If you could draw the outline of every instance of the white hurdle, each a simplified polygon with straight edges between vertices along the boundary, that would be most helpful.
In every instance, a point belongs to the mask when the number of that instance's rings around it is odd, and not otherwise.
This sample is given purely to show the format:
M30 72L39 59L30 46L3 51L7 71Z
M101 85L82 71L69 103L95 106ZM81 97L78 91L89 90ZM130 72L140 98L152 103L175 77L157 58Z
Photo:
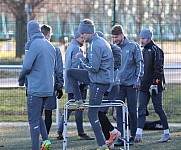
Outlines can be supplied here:
M117 107L122 107L123 117L123 139L121 140L124 140L124 150L129 150L129 135L128 118L128 109L124 102L120 100L102 100L102 101L101 105L88 105L90 104L86 101L84 104L80 105L75 104L73 100L69 100L64 106L64 121L63 136L64 140L63 138L63 150L66 150L68 138L67 135L67 128L68 122L67 115L68 109L82 109L90 107L112 107L110 106Z

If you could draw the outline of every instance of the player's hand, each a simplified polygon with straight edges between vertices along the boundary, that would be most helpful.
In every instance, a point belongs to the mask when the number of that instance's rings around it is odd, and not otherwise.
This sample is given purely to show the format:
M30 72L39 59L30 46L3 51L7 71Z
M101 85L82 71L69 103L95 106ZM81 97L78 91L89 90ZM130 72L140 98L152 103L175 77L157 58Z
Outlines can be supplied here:
M61 90L57 90L57 91L56 95L59 100L63 95L63 91Z
M133 88L139 89L140 87L140 85L133 85Z
M18 82L19 82L19 86L24 86L25 83L23 79L19 79Z

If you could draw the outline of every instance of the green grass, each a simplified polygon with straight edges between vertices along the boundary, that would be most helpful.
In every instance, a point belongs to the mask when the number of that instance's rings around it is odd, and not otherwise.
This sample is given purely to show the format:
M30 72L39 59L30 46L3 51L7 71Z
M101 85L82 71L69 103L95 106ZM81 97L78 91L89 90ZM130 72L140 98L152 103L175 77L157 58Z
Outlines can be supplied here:
M180 113L181 107L181 103L180 99L181 95L180 90L181 92L181 86L178 84L169 84L168 83L167 88L163 93L163 101L162 99L163 107L164 109L168 118L169 122L181 122L181 116L180 118L181 112ZM150 102L148 106L149 111L151 115L147 118L150 118L151 120L151 118L155 120L157 117L158 119L158 117L154 110L151 100L150 101Z
M0 79L5 78L3 79L8 78L18 78L19 74L19 72L17 71L10 71L4 70L0 70Z
M0 108L0 122L6 121L27 121L27 115L26 102L25 89L23 88L15 88L9 89L11 88L7 88L5 89L0 89L0 99L1 103ZM168 90L164 91L163 98L163 106L167 116L170 123L180 123L181 121L181 116L180 118L181 112L180 113L181 108L181 104L180 99L181 95L180 90L181 92L181 86L178 84L169 84L171 85L167 85L167 89ZM152 104L151 99L148 108L150 114L147 119L150 120L158 120L159 118L155 112ZM59 100L60 112L60 117L63 112L63 107L67 100L67 94L64 93L63 97ZM84 116L85 121L88 121L87 114L87 109L85 109ZM74 116L73 114L70 118L71 121L74 121ZM55 122L55 111L53 111L53 119ZM113 120L111 115L109 115L109 119ZM111 113L111 109L110 107L110 111Z
M1 51L0 58L0 64L3 65L13 65L13 64L17 65L21 65L23 61L24 58L23 57L21 58L16 58L15 55L16 52L14 51Z
M180 143L181 137L181 128L178 128L174 127L170 129L171 134L171 138L172 140L166 143L158 143L158 141L164 132L162 130L156 131L143 131L143 142L141 143L137 143L130 147L130 150L147 150L145 149L152 150L180 150L181 146L181 141ZM29 132L29 128L24 126L20 127L14 126L0 126L0 149L5 150L30 150L31 148L30 136ZM68 127L68 141L67 150L94 150L97 148L97 144L95 140L91 141L83 141L77 140L77 131L75 127L69 126ZM52 143L52 150L61 150L63 145L62 146L62 141L58 141L56 138L57 134L56 135L57 127L53 126L50 132L50 134L49 138ZM85 132L89 135L94 136L94 135L90 127L85 127ZM112 150L118 150L118 147L116 147Z
M0 89L0 99L1 103L0 108L0 122L7 121L27 121L27 114L26 103L25 88L23 87L19 88L15 88L9 89L11 88ZM67 96L65 93L64 95L59 102L60 102L60 109L61 109L60 113L62 113L64 104L66 102ZM55 120L55 110L53 113L53 120Z

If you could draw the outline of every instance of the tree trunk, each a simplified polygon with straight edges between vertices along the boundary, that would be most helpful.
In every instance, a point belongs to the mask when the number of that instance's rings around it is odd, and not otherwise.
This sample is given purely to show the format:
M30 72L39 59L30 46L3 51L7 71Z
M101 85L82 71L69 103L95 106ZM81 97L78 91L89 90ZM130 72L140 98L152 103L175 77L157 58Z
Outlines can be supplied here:
M16 58L21 58L24 53L24 46L27 38L26 33L26 23L21 20L17 18L16 19Z

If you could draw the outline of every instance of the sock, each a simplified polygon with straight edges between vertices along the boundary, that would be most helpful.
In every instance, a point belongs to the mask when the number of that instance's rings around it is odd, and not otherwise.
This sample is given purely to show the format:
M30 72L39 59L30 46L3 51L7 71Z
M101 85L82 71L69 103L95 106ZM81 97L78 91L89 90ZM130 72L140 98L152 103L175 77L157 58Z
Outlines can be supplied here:
M139 128L137 128L136 134L142 135L142 133L143 129Z
M116 134L117 133L117 129L115 129L111 131L112 134Z
M164 134L169 134L169 129L165 129L167 130L164 130Z

